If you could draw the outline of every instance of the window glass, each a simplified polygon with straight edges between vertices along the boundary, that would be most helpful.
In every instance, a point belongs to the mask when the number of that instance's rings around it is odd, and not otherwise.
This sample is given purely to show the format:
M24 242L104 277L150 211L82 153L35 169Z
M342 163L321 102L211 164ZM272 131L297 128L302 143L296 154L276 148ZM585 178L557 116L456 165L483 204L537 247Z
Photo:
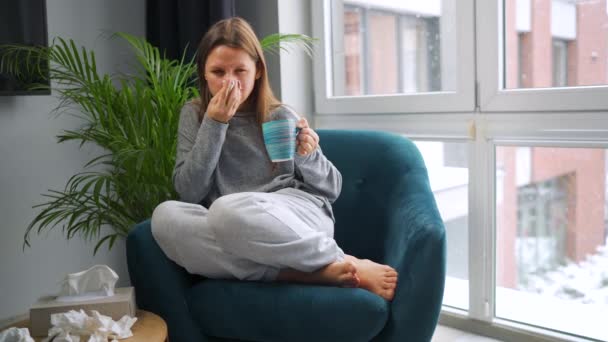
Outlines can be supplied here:
M504 11L505 23L504 27L505 89L551 87L604 85L608 84L608 16L605 0L504 0Z
M463 143L430 141L415 141L422 154L429 174L430 184L446 229L447 243L447 273L443 304L460 309L468 310L469 306L468 240L468 167L467 144Z
M608 340L608 331L605 327L605 319L608 315L608 250L607 246L608 218L606 150L595 148L572 148L499 146L496 150L496 209L497 241L496 316L600 340Z
M343 46L333 46L334 65L344 70L343 79L334 79L334 94L340 96L352 96L426 92L455 90L455 86L456 46L453 38L455 17L454 1L429 0L405 1L345 0L343 8L343 23L333 23L344 27L334 27L334 32L343 32ZM336 76L343 74L337 71Z

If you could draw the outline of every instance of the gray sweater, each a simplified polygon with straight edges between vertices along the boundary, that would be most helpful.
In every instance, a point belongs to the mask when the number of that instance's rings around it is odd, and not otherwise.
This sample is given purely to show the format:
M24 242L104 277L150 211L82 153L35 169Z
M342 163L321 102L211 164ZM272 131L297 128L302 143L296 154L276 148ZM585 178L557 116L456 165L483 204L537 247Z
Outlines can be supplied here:
M273 165L266 152L261 128L257 122L255 113L237 112L227 125L205 116L200 124L198 118L198 106L190 102L183 107L180 115L176 161L173 177L174 186L182 201L193 203L199 203L208 208L216 199L224 195L240 192L272 192L287 188L296 188L311 194L325 206L332 217L331 205L339 196L342 182L341 175L334 165L324 156L320 148L308 155L300 156L297 152L293 160L279 162ZM287 119L299 120L299 116L285 106L281 106L271 113L270 120Z

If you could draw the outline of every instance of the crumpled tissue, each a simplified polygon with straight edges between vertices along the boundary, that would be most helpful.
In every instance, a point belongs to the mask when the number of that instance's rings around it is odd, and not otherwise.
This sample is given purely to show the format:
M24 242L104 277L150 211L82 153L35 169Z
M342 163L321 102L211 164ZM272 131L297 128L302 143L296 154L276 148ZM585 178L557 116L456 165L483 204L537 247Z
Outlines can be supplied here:
M44 341L61 342L80 342L82 337L88 336L88 342L98 342L115 341L133 336L131 328L138 318L125 315L118 321L113 321L111 317L102 315L97 310L91 310L92 316L88 316L83 310L78 311L72 310L65 313L51 314L51 321L52 327L49 331L48 337Z
M67 274L65 278L61 283L61 290L56 300L60 301L82 300L84 296L90 299L96 297L113 296L116 283L119 277L116 272L106 265L95 265L88 269L77 273Z
M0 342L34 342L34 339L30 335L28 328L20 328L12 327L0 332Z

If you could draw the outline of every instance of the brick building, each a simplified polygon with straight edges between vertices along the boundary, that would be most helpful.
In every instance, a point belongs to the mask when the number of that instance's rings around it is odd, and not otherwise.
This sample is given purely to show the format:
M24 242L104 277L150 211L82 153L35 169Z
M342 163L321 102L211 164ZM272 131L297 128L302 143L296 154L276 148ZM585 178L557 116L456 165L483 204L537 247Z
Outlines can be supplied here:
M588 255L594 254L597 247L605 244L606 232L605 222L606 184L606 152L602 149L502 147L497 150L497 167L503 171L504 198L498 200L497 215L498 272L496 285L515 288L527 272L540 272L570 260L580 262ZM608 84L608 18L605 0L506 0L505 5L505 88L529 88L603 85ZM521 269L525 263L529 269Z

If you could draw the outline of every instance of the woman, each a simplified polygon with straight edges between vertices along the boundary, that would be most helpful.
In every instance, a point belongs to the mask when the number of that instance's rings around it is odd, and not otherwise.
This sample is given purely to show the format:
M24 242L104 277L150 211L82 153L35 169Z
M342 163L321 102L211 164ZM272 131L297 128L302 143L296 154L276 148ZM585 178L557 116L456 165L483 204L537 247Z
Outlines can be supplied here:
M156 207L152 219L152 233L167 256L190 272L212 278L298 282L347 287L362 287L388 300L393 298L398 275L393 268L344 254L333 239L334 221L331 205L337 198L341 189L341 174L319 149L319 136L308 126L307 121L277 101L269 86L266 64L259 41L249 24L241 18L231 18L216 23L203 37L197 51L198 74L200 86L200 98L185 105L180 114L176 163L173 180L181 201L167 201ZM298 119L297 152L293 160L272 163L265 149L261 127L261 123L279 119Z

